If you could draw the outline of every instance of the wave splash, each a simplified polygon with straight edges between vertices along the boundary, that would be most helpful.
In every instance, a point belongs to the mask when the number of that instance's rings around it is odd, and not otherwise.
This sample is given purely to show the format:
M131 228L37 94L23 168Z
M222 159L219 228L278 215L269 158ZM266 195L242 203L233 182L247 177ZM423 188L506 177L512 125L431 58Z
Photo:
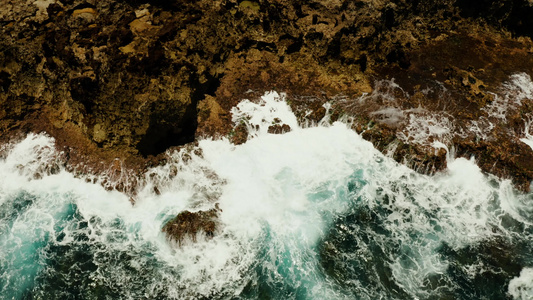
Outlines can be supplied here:
M53 150L54 140L44 135L30 135L20 143L10 146L0 164L0 268L0 294L16 299L56 297L60 298L189 299L208 298L217 299L296 298L300 299L453 298L505 298L526 299L531 296L530 268L533 264L532 221L533 197L515 192L510 182L483 175L473 160L450 158L448 171L431 176L420 175L384 156L343 123L301 128L281 95L269 92L259 102L243 101L233 111L235 123L246 123L250 133L248 142L237 146L226 140L202 140L196 146L169 153L168 163L146 172L145 185L138 190L136 206L131 206L128 196L76 177L60 168L56 162L60 155ZM222 210L219 230L212 239L199 237L196 242L185 240L180 248L167 241L160 228L179 212L211 209L216 202ZM267 133L271 123L288 124L292 131L281 135Z

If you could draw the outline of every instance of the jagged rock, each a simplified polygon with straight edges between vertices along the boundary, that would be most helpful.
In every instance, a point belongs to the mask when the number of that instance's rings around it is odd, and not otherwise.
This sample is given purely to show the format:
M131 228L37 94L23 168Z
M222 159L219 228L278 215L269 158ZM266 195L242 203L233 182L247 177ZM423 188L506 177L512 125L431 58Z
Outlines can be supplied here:
M206 237L211 238L215 235L218 225L218 216L221 211L217 203L214 208L210 210L193 212L187 211L180 212L176 217L169 221L163 226L162 230L167 236L167 238L176 242L181 246L183 240L187 237L191 238L193 242L196 242L197 236L200 233L204 233Z
M289 125L285 124L275 124L268 127L268 133L275 134L280 134L284 133L289 132L291 131L291 127Z
M236 126L235 126L234 130L230 133L231 141L233 144L238 145L242 144L246 142L248 138L248 130L245 124L240 124Z
M485 0L474 3L465 0L393 1L364 0L360 1L265 1L209 0L193 1L26 1L5 0L0 11L0 140L5 141L21 133L44 131L56 138L57 146L69 154L69 164L73 166L82 161L95 172L118 157L124 162L126 168L143 169L148 157L160 154L170 147L189 143L199 136L228 136L236 143L243 143L248 136L244 127L232 128L229 109L242 99L260 96L267 90L286 91L297 117L317 122L325 115L324 102L342 99L329 111L332 122L342 115L349 115L358 121L357 127L384 152L395 142L407 119L392 122L375 113L378 104L361 107L354 104L363 95L376 89L376 79L393 78L411 96L398 98L398 109L412 109L420 105L430 112L446 112L461 122L485 116L483 108L492 102L496 89L514 73L521 71L533 76L531 14L533 8L529 0ZM519 145L517 120L532 111L526 106L510 124L500 126L495 133L498 137L487 144L471 143L472 135L458 140L458 154L480 157L482 170L502 176L510 176L522 189L533 177L533 172L523 159L497 152L516 148L520 155L530 150ZM443 168L442 155L425 146L409 144L392 156L401 161L415 161L418 170L434 170ZM450 94L447 104L434 94L423 94L427 89L437 88L441 83ZM496 159L501 168L491 167ZM271 132L285 131L272 127Z

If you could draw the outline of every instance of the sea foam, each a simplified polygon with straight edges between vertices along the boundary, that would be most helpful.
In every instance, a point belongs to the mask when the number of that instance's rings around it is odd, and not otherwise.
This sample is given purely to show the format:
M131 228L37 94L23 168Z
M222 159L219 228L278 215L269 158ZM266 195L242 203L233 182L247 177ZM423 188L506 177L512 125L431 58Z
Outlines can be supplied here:
M132 206L127 195L113 191L64 170L55 161L60 157L53 148L54 140L46 135L31 135L10 147L0 166L0 290L7 298L42 297L53 294L59 297L93 297L193 299L257 298L263 295L274 298L324 299L435 298L448 296L471 297L471 291L489 298L507 293L507 284L513 275L478 288L474 282L488 270L503 274L511 271L494 264L485 254L500 248L512 253L524 265L530 264L525 254L530 252L532 226L531 197L514 191L511 182L484 175L473 159L449 157L448 170L429 176L419 174L383 155L351 129L349 124L324 122L314 127L300 127L281 94L269 93L256 101L243 101L233 110L235 126L245 123L250 133L249 141L235 146L227 138L201 140L198 144L169 152L167 164L149 169L137 191L137 202ZM187 239L180 247L167 240L160 228L179 212L211 209L216 203L221 207L220 226L213 238L200 235L196 242ZM509 294L522 293L530 271L509 283ZM291 131L281 135L268 133L273 122L290 125ZM46 171L49 164L57 165L53 171ZM441 143L434 143L434 147L447 147Z

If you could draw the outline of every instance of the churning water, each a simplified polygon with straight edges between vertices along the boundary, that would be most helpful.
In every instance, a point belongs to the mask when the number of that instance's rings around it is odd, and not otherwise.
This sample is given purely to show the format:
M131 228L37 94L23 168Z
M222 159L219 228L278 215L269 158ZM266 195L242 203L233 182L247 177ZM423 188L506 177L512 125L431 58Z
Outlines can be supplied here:
M515 192L510 181L497 179L483 174L473 160L449 158L447 171L431 176L421 175L383 155L342 122L301 128L284 101L272 93L264 96L260 103L244 101L233 110L234 122L249 125L250 139L237 147L226 140L203 140L196 146L171 153L167 164L150 170L137 193L137 203L132 207L127 196L115 191L107 191L99 184L56 167L57 154L53 149L54 140L46 136L31 134L18 144L6 146L5 155L0 161L0 298L5 299L506 299L533 299L533 195ZM219 202L221 227L212 239L199 237L196 242L185 241L180 248L167 241L160 228L180 211L209 209ZM282 135L268 134L267 129L273 122L289 124L293 131Z

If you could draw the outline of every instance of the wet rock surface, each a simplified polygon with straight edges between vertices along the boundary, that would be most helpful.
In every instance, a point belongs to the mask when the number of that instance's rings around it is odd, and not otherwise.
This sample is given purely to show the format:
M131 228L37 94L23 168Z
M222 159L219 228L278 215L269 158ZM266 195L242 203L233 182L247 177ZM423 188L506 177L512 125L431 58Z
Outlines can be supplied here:
M198 234L203 233L207 238L211 238L214 236L218 226L218 216L221 211L217 204L215 208L205 211L199 211L195 212L185 211L181 212L174 218L169 221L163 226L162 230L167 236L167 238L176 242L181 246L184 239L188 238L195 242L196 242Z
M347 116L354 118L354 128L385 153L423 173L433 173L446 167L446 150L433 142L438 141L453 145L458 156L475 156L482 170L513 180L519 189L528 190L533 176L533 151L518 139L524 137L524 123L532 114L531 99L524 99L521 105L507 110L504 120L492 118L490 108L514 73L533 75L533 49L531 25L533 7L530 1L469 1L455 0L409 1L250 1L225 0L209 1L41 1L29 2L5 0L0 11L0 140L7 141L29 132L45 132L54 137L70 168L95 173L109 169L117 159L121 162L120 173L130 169L141 174L147 166L153 165L166 149L188 143L205 136L227 136L236 143L246 142L247 134L243 128L233 128L229 110L243 98L255 99L269 89L285 93L299 119L319 122L326 114L324 103L331 102L330 121ZM408 134L415 118L429 120L429 115L438 115L449 121L457 134L432 134L414 137ZM486 121L496 125L483 138L470 130L472 122L480 124ZM271 133L282 133L291 130L274 124ZM393 81L400 88L391 88L383 80ZM394 95L393 104L382 95Z

